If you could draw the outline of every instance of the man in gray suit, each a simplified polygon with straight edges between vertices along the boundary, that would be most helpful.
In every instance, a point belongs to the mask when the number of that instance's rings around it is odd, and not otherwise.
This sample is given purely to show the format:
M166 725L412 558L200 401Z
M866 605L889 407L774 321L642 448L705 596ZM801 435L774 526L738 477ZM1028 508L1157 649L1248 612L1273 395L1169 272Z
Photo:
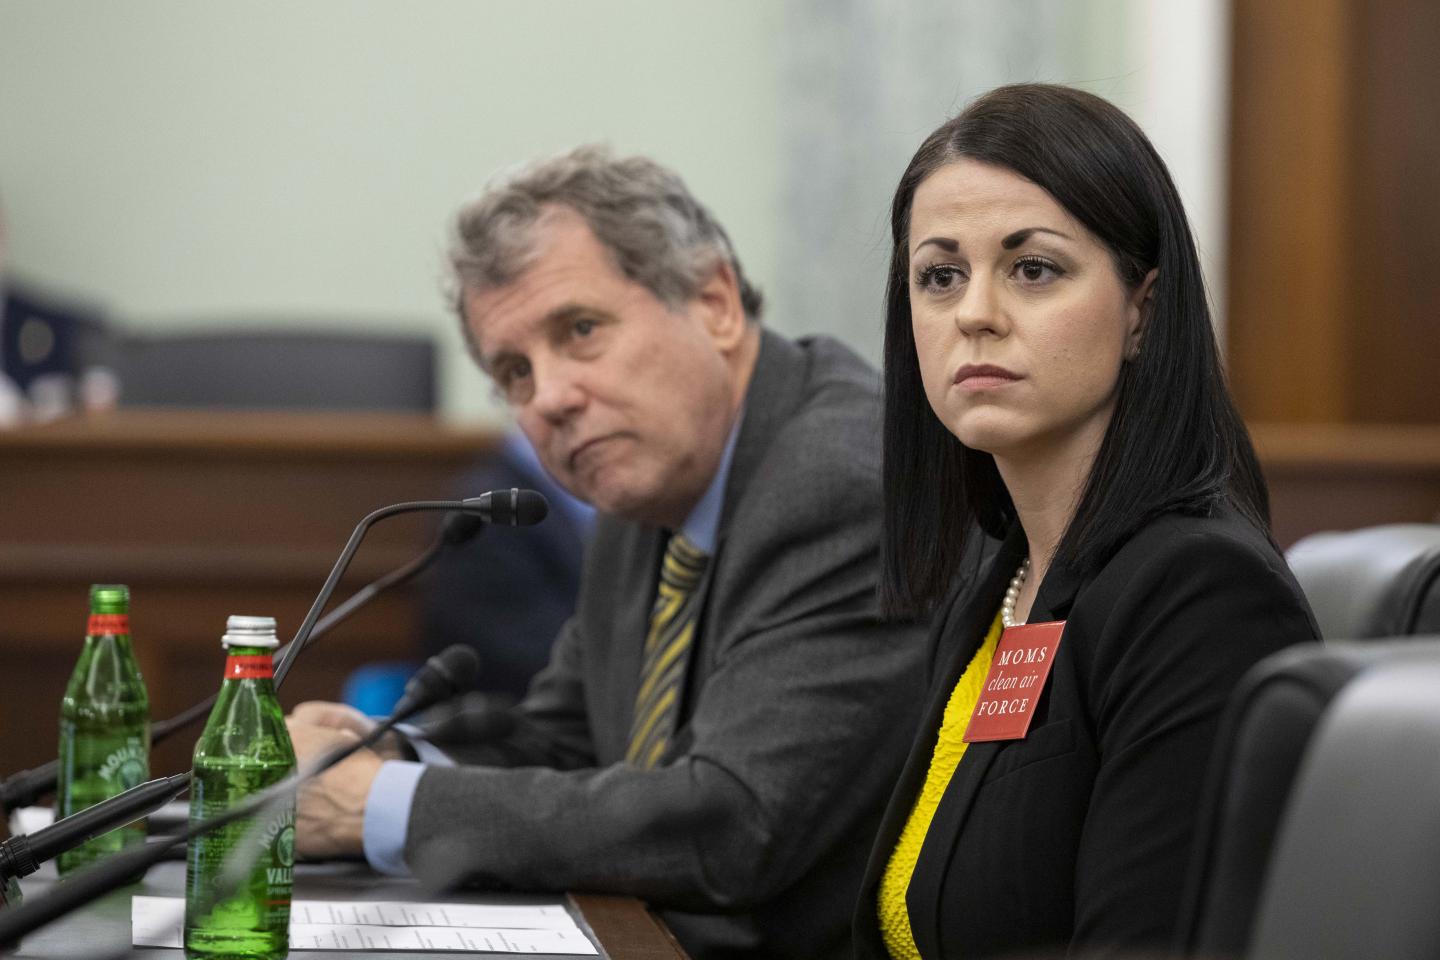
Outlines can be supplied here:
M396 872L457 867L475 882L524 889L568 889L637 895L654 904L694 957L829 957L848 953L850 918L873 832L909 743L922 684L920 627L881 623L877 603L879 389L874 371L829 338L791 341L760 327L761 297L746 280L725 233L674 174L648 160L585 147L523 171L460 212L453 255L458 309L476 359L497 385L552 476L599 511L575 617L566 624L504 738L466 750L461 765L403 763L395 747L360 754L301 793L299 847L308 856L364 855L379 869ZM366 722L331 705L301 705L290 722L302 758L363 731Z

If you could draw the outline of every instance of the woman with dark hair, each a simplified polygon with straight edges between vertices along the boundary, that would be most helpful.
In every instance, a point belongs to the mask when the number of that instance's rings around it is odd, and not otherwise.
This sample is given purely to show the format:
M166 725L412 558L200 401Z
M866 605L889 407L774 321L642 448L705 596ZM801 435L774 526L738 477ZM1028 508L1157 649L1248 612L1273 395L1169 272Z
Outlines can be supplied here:
M1042 948L1122 950L1165 946L1175 927L1200 789L1221 707L1244 670L1274 650L1318 637L1313 618L1268 531L1268 496L1249 438L1225 387L1190 229L1166 167L1138 127L1117 108L1092 95L1053 85L1020 85L995 89L924 141L900 181L892 207L893 253L886 295L883 597L892 613L935 612L930 705L879 834L856 917L860 957L981 957Z

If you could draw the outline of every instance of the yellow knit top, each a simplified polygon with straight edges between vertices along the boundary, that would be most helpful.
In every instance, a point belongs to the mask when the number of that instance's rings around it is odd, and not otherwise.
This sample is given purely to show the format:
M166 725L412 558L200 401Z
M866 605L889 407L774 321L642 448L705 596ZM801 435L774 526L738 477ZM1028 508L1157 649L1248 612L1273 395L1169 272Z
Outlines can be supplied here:
M913 938L906 901L906 894L926 834L946 788L968 745L962 738L982 691L1002 630L1002 622L998 612L984 640L966 668L949 697L925 780L889 860L878 889L877 912L881 934L889 955L896 960L921 960Z

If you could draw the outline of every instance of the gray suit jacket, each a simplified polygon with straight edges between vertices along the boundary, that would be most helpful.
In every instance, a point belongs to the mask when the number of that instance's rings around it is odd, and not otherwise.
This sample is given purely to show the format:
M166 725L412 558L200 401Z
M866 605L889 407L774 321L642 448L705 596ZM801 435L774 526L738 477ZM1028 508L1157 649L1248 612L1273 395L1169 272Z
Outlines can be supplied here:
M587 558L577 615L561 630L548 667L533 682L510 738L473 758L491 765L428 769L418 784L407 835L406 861L422 874L428 862L448 862L477 882L527 889L565 889L637 895L654 904L694 957L829 957L849 954L849 920L877 822L915 729L923 688L923 627L881 623L878 613L879 387L875 373L846 348L826 338L794 342L765 331L728 480L716 549L702 583L702 615L678 727L661 767L642 771L623 762L665 531L602 516Z

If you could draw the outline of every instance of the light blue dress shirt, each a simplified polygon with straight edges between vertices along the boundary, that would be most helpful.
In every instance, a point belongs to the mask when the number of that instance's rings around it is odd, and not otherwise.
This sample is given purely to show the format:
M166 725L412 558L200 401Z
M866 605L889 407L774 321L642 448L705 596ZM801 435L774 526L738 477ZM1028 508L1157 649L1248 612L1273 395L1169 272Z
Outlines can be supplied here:
M415 792L427 764L453 766L453 761L435 746L415 737L411 741L420 761L387 761L382 765L368 793L363 824L363 847L365 858L376 872L405 877L410 872L403 859L406 834ZM681 532L706 554L714 554L724 497L743 414L743 410L731 430L717 471L711 483L682 526Z

